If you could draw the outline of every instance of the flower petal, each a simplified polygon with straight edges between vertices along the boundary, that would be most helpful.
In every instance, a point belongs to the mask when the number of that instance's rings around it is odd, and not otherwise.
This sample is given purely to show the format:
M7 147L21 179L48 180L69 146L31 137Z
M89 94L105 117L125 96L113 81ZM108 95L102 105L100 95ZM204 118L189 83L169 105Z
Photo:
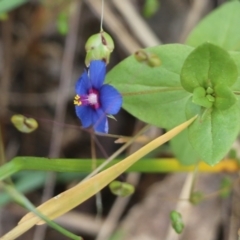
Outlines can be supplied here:
M104 81L106 73L106 65L103 61L99 60L95 60L90 62L89 71L89 75L91 82L92 86L97 90L101 87Z
M75 90L78 95L85 95L89 92L88 91L91 87L91 83L87 74L86 69L84 72L77 81L75 86Z
M77 106L75 107L76 113L76 114L81 121L83 127L86 128L93 124L95 122L92 122L93 116L95 111L90 107L88 106Z
M97 132L108 133L108 122L107 118L105 114L102 110L102 109L98 108L100 109L95 110L94 114L91 116L93 117L92 120L94 125L93 126L95 131Z
M113 87L110 85L106 84L102 86L100 90L100 101L101 107L106 114L114 114L118 113L122 105L122 97L120 93Z

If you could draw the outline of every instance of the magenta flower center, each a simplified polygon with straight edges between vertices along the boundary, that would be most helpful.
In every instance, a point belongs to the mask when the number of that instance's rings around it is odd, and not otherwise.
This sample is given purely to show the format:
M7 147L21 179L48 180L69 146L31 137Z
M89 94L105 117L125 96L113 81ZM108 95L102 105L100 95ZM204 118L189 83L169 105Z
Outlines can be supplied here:
M93 89L91 89L89 90L88 99L88 104L95 109L98 109L100 106L99 98L99 94L97 90Z
M86 95L80 95L82 96L76 95L75 97L74 104L80 106L90 106L94 109L96 110L97 109L100 107L99 94L99 92L98 91L94 89L90 89L88 94Z

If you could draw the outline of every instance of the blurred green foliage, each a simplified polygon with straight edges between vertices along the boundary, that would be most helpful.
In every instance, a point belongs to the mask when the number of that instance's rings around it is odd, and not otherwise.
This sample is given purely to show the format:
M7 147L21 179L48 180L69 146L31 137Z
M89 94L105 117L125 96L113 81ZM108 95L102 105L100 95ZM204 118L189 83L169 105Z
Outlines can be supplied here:
M30 0L1 0L0 3L0 14L8 12L24 4Z

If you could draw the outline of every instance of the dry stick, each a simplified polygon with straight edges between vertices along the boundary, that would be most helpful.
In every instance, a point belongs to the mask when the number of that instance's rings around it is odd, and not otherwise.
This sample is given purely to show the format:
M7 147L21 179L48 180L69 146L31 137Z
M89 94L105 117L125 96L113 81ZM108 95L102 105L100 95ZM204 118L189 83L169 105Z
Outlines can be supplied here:
M95 139L94 132L92 132L91 135L91 149L92 165L92 171L96 170L97 166L96 160L97 158L96 154ZM102 217L103 208L102 205L102 201L101 192L99 191L96 195L96 200L95 198L97 211L97 216L96 220L99 221Z
M11 98L9 99L10 105L15 106L28 106L35 107L47 105L53 108L55 100L56 97L55 97L58 91L54 90L55 91L51 91L44 93L11 93ZM69 93L69 97L70 99L70 95ZM31 99L31 101L28 100Z
M12 39L11 35L12 31L12 20L11 15L9 15L9 19L5 21L2 22L2 42L3 40L2 48L2 52L1 61L4 65L0 66L2 73L0 88L0 120L5 117L5 112L9 102L9 95L10 97L9 91L11 83L12 61ZM1 152L0 157L0 165L3 165L5 162L5 156L3 146L3 141L1 144L2 149L0 149ZM2 218L2 210L0 213L0 223L3 219ZM1 229L2 224L0 224L0 230L0 235L2 235L2 227ZM2 142L3 138L2 134L0 134L1 139L0 140Z
M2 75L0 89L0 117L3 117L5 113L5 110L8 104L9 100L9 95L10 97L9 91L11 84L12 61L12 39L11 35L12 31L12 20L11 15L9 15L9 19L5 21L2 22L2 41L3 39L2 50L3 54L2 57L1 62L3 62L3 66L1 66L2 70Z
M95 221L96 220L92 215L83 213L79 213L78 211L71 211L56 219L55 221L60 224L72 231L84 233L91 236L95 236L100 230L102 225L102 221L101 220Z
M71 17L69 26L70 28L69 33L66 38L65 47L63 55L62 65L61 70L59 91L57 96L56 103L55 117L54 120L56 122L64 122L66 111L68 96L68 91L71 87L72 70L73 68L74 54L76 49L77 41L77 36L80 17L80 13L82 1L78 1L73 3L73 12ZM58 157L60 152L62 139L63 127L57 124L54 124L52 133L50 149L49 153L49 157ZM56 173L49 173L45 185L45 187L42 199L42 203L48 199L52 196L55 184L56 178ZM36 228L34 236L34 240L40 240L44 239L47 225Z
M148 125L143 128L132 138L120 148L111 156L101 165L97 168L90 174L85 178L85 180L90 178L95 175L100 171L109 163L114 159L120 154L129 146L141 135L149 128L149 125ZM82 229L82 231L87 231L87 229L85 229L85 225L89 223L87 223L82 221L78 221L77 224L72 221L68 221L68 226L71 228L78 226L78 228ZM96 224L98 224L98 230L94 233L95 232L91 232L92 235L97 235L97 234L100 230L100 222L98 219L97 223L93 223ZM94 140L97 144L98 142L98 140L97 140L94 135ZM121 209L124 209L124 207L120 209L120 211L119 215L121 215L122 211ZM82 214L78 214L79 218L81 215ZM129 182L132 182L130 179ZM102 146L100 145L99 145L100 147ZM68 213L71 214L71 213L72 212ZM61 217L64 218L64 216ZM103 152L105 152L104 150ZM102 223L101 224L102 226Z
M185 40L186 36L190 31L198 22L203 14L204 10L205 12L208 4L209 6L209 1L205 0L200 1L196 0L194 0L192 4L192 8L186 18L186 21L184 25L184 28L180 37L179 36L179 41L182 42ZM183 214L183 219L186 225L190 218L192 206L189 202L183 201L179 201L177 205L176 206L176 210ZM189 195L191 191L191 188L193 180L193 173L189 173L187 176L181 192L179 198L182 199L189 199ZM169 223L167 234L165 240L178 240L179 238L178 233L177 235L170 224Z
M124 210L128 204L131 198L131 196L127 197L118 197L115 201L102 227L97 236L96 240L102 240L109 239L116 228L119 220ZM126 180L126 181L136 187L140 179L140 174L138 173L131 173L127 175ZM157 136L161 134L159 134L160 129L157 128L152 126L153 127L149 127L148 131L144 134L149 136L149 140L153 139ZM136 144L131 145L130 149L129 150L129 154L130 154L136 151L140 148L140 144L134 143ZM138 126L142 124L139 120L136 125L136 128L140 128Z
M135 6L133 5L132 1L126 0L120 0L122 1L116 0L111 1L114 5L122 15L126 21L131 30L136 37L141 43L144 47L145 47L155 46L161 44L160 40L159 39L156 35L149 27L146 23L146 22L142 17L136 10Z
M5 160L5 156L3 144L3 140L1 126L0 124L0 166L4 164ZM4 216L3 218L4 211L5 210L1 208L0 211L0 235L4 234L3 233L2 224L3 226L3 222Z
M186 19L185 23L183 27L183 30L180 35L179 40L180 43L184 43L186 39L187 36L194 27L199 21L203 15L204 12L206 12L207 8L209 5L209 0L204 0L198 1L200 0L194 0L192 4L191 10L189 12L186 17Z
M139 41L146 47L157 45L161 43L160 41L145 23L140 16L136 11L130 1L122 1L114 0L113 3L123 16L134 32ZM124 198L118 197L114 203L109 214L102 227L96 239L97 240L102 240L109 239L112 233L115 229L119 220L131 197L126 197ZM125 40L128 38L134 38L124 29L118 39L120 41L124 44L125 49L130 53L134 52L138 47L137 45L133 46L129 46L129 42ZM114 24L121 25L119 18L113 20L111 17L115 15L113 13L108 15L108 21L106 23L110 29L113 29L113 34L118 34L118 28L114 28ZM132 174L128 174L126 181L136 186L138 183L140 175L135 173L130 173ZM130 149L130 153L134 151L133 148L137 147L133 144ZM109 13L111 9L108 9L108 13ZM124 34L124 33L126 33L127 38ZM134 40L130 41L134 43ZM111 24L116 21L113 25ZM105 20L107 17L105 15Z
M148 129L150 125L148 125L143 128L133 137L121 147L115 152L102 164L98 167L85 178L84 177L83 181L88 179L92 177L98 173L102 170L113 160L118 156L129 146L142 134Z
M189 201L179 201L176 206L175 210L179 212L183 215L183 219L184 223L186 222L187 218L189 215L193 206L192 205ZM187 176L180 194L179 199L189 199L189 193L190 195L193 179L193 173L188 173ZM171 225L169 225L168 228L167 236L166 236L165 240L178 240L179 235L174 231Z
M239 205L239 192L240 178L238 178L238 179L234 185L232 192L231 201L231 209L229 214L229 209L225 211L229 218L229 219L225 221L225 229L226 227L226 223L228 224L227 226L227 230L223 231L224 238L223 239L233 240L236 239L237 231L239 235L240 236L240 231L238 230L240 222L239 216L240 212ZM236 152L236 156L238 160L240 157L240 142L238 138L234 143L233 148ZM240 177L240 173L238 171L238 177ZM239 236L238 240L240 240L240 238Z

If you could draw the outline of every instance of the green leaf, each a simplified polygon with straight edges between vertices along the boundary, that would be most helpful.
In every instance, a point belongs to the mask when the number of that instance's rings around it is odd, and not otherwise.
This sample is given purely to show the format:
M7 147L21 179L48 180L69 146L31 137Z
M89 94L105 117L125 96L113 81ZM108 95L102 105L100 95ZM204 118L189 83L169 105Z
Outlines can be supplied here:
M232 89L240 92L240 52L230 52L231 57L234 61L237 67L238 71L238 76L237 80L231 88Z
M224 110L230 108L237 100L235 96L231 90L227 87L222 85L219 85L214 88L216 97L215 100L214 106L217 108Z
M195 164L200 161L200 158L197 153L193 148L190 142L189 141L188 132L189 131L185 130L179 134L174 138L170 141L171 148L174 154L180 163L184 165L190 165Z
M212 107L214 101L214 97L212 97L213 99L213 101L211 101L206 97L209 96L209 97L212 95L207 95L205 89L202 87L198 87L194 89L193 93L193 97L192 99L193 103L197 104L198 105L202 106L206 108L208 108Z
M190 34L186 42L188 44L195 47L205 42L209 42L220 46L227 50L235 50L240 51L240 33L239 29L240 15L240 3L236 1L234 2L230 2L222 5L202 20L197 26Z
M182 85L187 91L192 92L198 87L202 87L206 89L209 87L213 87L220 84L223 84L227 86L232 86L236 82L238 75L238 71L237 67L235 63L227 52L221 48L209 43L205 43L193 50L184 63L181 74L181 81Z
M227 153L230 149L232 144L236 138L239 131L240 113L239 107L236 103L230 108L223 110L216 108L206 110L203 112L202 108L192 103L190 98L186 107L186 115L188 119L193 115L199 114L199 116L195 122L188 128L189 139L193 147L199 155L203 161L211 165L218 163Z
M26 4L24 3L28 2L28 0L1 0L0 3L0 13L5 13L10 11L14 9L15 8L19 7L21 5Z
M161 66L157 67L150 67L143 63L137 61L134 56L130 56L115 67L108 73L106 81L118 89L123 95L124 99L123 104L123 108L139 119L157 126L168 128L175 126L186 119L184 112L186 102L190 94L181 87L180 78L180 74L183 63L190 52L191 52L192 48L184 45L176 44L169 44L146 49L147 52L157 55L161 61Z

